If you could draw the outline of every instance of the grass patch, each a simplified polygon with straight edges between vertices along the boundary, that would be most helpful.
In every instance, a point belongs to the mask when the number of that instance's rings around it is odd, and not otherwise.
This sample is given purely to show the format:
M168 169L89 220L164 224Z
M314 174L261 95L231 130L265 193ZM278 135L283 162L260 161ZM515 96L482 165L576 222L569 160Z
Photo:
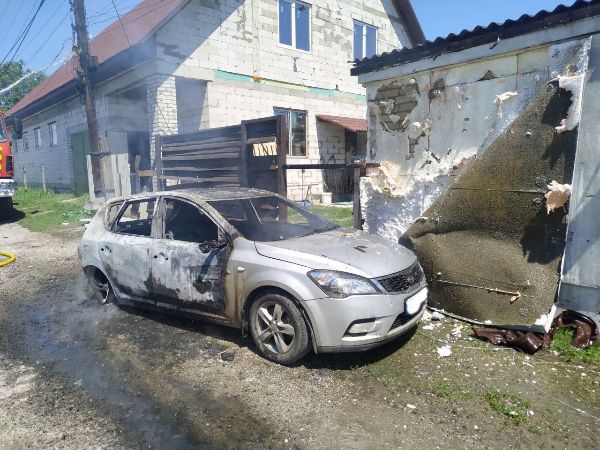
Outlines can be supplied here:
M586 363L600 368L600 346L594 346L583 350L575 348L571 344L574 335L574 331L570 329L565 328L557 330L551 344L551 348L559 353L559 355L569 362L576 363Z
M93 217L95 211L89 211L83 209L88 196L81 196L77 197L70 194L61 194L49 191L45 193L40 189L19 189L13 199L15 215L19 224L33 231L48 231L55 228L60 227L62 223L68 223L73 224L78 223L80 219Z
M444 380L439 382L434 385L434 390L435 394L441 397L450 398L456 395L458 391L456 389L449 381Z
M308 209L314 213L345 228L349 228L353 227L353 213L352 208L316 205L311 205Z
M510 421L515 425L520 425L527 418L527 410L530 406L528 402L517 395L512 393L496 391L491 391L486 394L485 397L492 409L497 413L505 417L506 421Z

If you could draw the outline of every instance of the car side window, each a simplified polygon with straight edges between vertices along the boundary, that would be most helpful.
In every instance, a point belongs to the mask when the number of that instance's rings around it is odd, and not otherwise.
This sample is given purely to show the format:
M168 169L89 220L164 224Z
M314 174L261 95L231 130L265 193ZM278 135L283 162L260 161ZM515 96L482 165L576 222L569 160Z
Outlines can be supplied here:
M106 229L110 229L116 219L123 202L122 201L113 204L109 206L105 216L105 225Z
M154 214L156 199L150 199L148 200L140 200L132 201L127 203L123 212L122 212L115 225L113 231L119 233L142 236L150 237L152 228L152 219Z
M164 237L168 239L198 243L207 243L216 244L219 240L219 229L212 219L203 212L196 206L190 203L179 200L166 198L165 201L165 208Z

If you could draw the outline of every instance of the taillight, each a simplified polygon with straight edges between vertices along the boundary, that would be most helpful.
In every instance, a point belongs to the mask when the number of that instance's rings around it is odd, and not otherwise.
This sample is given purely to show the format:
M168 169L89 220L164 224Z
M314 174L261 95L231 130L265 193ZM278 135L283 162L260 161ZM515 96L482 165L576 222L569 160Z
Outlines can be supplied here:
M12 173L13 171L13 159L12 155L8 155L6 161L6 170L8 173Z

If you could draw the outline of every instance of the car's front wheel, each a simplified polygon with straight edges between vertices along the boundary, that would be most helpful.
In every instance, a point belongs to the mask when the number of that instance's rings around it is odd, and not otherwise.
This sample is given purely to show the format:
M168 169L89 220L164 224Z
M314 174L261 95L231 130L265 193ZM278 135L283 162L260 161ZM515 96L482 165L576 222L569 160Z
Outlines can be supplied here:
M307 325L299 309L292 300L285 296L277 293L268 293L255 300L250 309L249 322L251 334L256 345L261 353L267 358L275 362L285 365L294 363L306 355L310 350L310 341Z

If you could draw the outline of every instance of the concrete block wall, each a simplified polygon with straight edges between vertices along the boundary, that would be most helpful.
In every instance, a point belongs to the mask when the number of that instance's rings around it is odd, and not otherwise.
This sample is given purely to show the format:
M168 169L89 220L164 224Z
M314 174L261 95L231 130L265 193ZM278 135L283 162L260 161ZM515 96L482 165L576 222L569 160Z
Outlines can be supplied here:
M28 186L41 186L41 175L40 164L44 163L47 187L60 191L72 191L74 182L70 134L87 130L87 120L84 107L78 96L64 101L25 119L23 123L23 139L15 140L15 178L18 183L23 183L23 168L27 171ZM110 131L142 131L148 128L146 105L138 102L124 101L111 94L135 82L144 83L147 73L148 67L140 67L98 86L96 90L96 108L100 135L108 137ZM56 146L49 146L50 140L48 126L52 122L56 122L58 142ZM41 129L42 144L40 149L36 151L33 130L38 127ZM25 139L29 140L29 149L25 150Z
M364 93L364 90L350 74L351 61L353 57L353 33L354 19L378 27L378 53L409 45L409 40L401 25L391 0L327 0L311 3L311 50L307 52L279 44L278 9L278 0L225 0L213 3L202 0L193 0L157 33L157 58L175 68L183 65L195 68L204 68L248 75L256 75L266 79L355 93Z
M177 100L176 77L168 75L158 74L154 74L147 78L146 82L147 90L148 114L151 148L151 156L152 164L154 164L155 150L155 134L165 135L178 133L177 113Z

